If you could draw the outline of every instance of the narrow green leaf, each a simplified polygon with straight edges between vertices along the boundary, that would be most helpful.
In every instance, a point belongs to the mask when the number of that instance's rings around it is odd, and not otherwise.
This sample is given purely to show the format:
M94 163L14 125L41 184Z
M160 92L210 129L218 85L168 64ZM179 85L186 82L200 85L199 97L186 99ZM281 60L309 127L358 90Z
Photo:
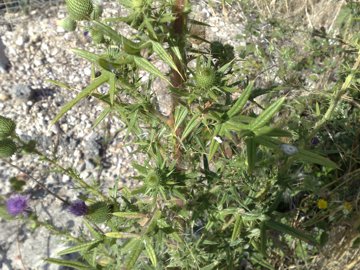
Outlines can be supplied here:
M256 136L261 136L265 135L271 137L290 137L293 135L289 132L278 128L268 127L270 126L264 126L264 127L257 129L254 132Z
M107 25L102 23L98 21L93 21L94 26L105 34L111 38L111 40L120 44L121 44L129 50L131 50L135 53L138 53L140 50L141 43L137 43L133 42L117 32ZM129 51L126 52L130 53Z
M90 242L78 245L68 248L59 252L58 253L59 257L60 256L67 254L73 253L81 251L89 250L96 246L96 245L102 241L98 240L95 240Z
M199 114L195 114L189 121L184 129L182 134L181 141L183 141L194 129L200 125L201 121L200 116Z
M102 240L103 239L103 235L96 231L90 223L85 219L83 221L85 225L93 237L99 240Z
M244 124L240 122L235 121L237 120L230 119L224 123L224 125L226 128L226 129L234 131L242 131L249 130L249 125ZM251 133L252 135L252 132Z
M146 216L145 214L133 212L113 212L115 213L111 213L115 216L128 219L134 219L145 218Z
M336 169L340 167L334 162L325 157L315 153L307 150L299 149L298 153L297 153L294 155L292 155L296 158L306 162L318 164L323 166L332 168Z
M251 81L240 96L235 103L229 110L227 113L228 117L231 118L237 114L241 112L241 111L245 105L249 98L252 90L253 89L254 81Z
M109 87L110 85L109 89L110 103L112 105L114 104L114 100L116 89L115 83L116 81L116 75L112 73L110 74L109 75Z
M96 128L104 119L112 110L112 108L110 107L108 107L104 109L100 114L95 121L93 125L93 128Z
M103 75L97 78L89 85L85 88L73 99L61 108L60 112L56 115L54 119L51 123L52 124L56 123L62 116L74 106L82 99L84 98L97 88L108 80L108 76L103 74Z
M275 270L275 268L270 264L262 258L260 254L255 254L251 256L250 260L254 263L256 263L270 270Z
M210 145L209 150L209 155L208 159L209 161L212 160L213 157L218 149L220 144L220 140L221 140L218 136L222 128L222 124L218 124L215 129L213 135Z
M263 145L270 148L278 150L279 148L280 150L279 145L283 144L282 143L280 140L266 136L258 136L253 139L258 143L258 144Z
M151 41L153 49L162 60L167 64L174 70L183 78L181 73L174 62L172 58L162 46L160 43L153 41Z
M89 265L73 261L59 259L53 258L48 258L44 260L46 262L58 265L69 267L80 270L93 270L94 268Z
M260 225L260 250L263 256L266 257L267 240L266 227L263 221Z
M260 128L264 126L271 120L275 113L277 113L280 109L285 100L285 97L283 97L281 98L272 104L259 115L250 125L250 129L253 131Z
M178 46L173 46L172 45L171 50L180 62L181 60L182 62L182 56L180 50Z
M156 40L158 39L155 31L153 27L153 24L152 24L154 20L152 19L147 18L149 17L144 17L143 19L147 30L148 30L148 33L151 39Z
M157 259L154 248L153 247L151 241L151 239L147 237L145 237L144 240L145 249L148 257L149 258L151 262L154 267L157 267Z
M126 259L125 266L127 270L135 269L134 268L134 266L144 247L143 243L141 239L139 239L133 244L131 252Z
M100 56L94 53L89 52L81 49L73 48L72 50L74 53L82 58L86 59L93 63L96 63L100 57Z
M208 270L219 269L215 267L220 263L219 261L215 261L213 262L212 263L207 265L207 266L201 268L198 270Z
M282 223L277 222L272 220L269 220L264 223L267 228L275 230L279 232L287 234L304 241L308 243L313 245L317 245L317 243L315 239L311 236L308 235L299 230Z
M161 78L169 83L170 83L168 79L163 75L161 71L156 68L155 66L145 59L141 57L136 56L132 56L134 57L135 64L140 68L152 74Z
M247 156L248 170L249 174L252 174L253 171L255 166L256 161L256 157L257 145L254 139L253 138L250 138L246 139L246 146Z
M157 222L160 218L162 213L161 212L160 210L156 210L156 211L153 215L153 217L152 217L146 230L146 233L150 233L152 231L156 228Z
M236 214L234 215L235 217L235 221L233 230L231 238L231 242L232 241L238 240L236 239L239 238L241 232L242 226L242 219L240 214Z
M235 60L235 59L227 63L220 67L217 71L218 72L221 74L221 73L225 73L233 64ZM234 92L237 91L233 88L226 87L223 89L226 89L226 91L230 92ZM252 83L254 82L249 82Z
M67 84L59 81L48 79L47 78L46 82L53 84L60 87L61 88L68 89L66 90L71 90L71 87Z
M104 234L105 236L111 238L125 239L132 238L136 238L140 236L138 234L122 232L109 232Z
M176 107L174 115L175 121L175 129L176 131L185 119L188 113L188 109L185 107L180 105Z

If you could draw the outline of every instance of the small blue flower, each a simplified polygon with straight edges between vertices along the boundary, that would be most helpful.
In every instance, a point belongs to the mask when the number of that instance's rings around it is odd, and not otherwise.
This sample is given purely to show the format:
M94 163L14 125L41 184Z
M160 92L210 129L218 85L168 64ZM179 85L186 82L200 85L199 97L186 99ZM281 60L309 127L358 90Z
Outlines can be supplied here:
M7 200L6 204L8 213L13 216L15 216L26 212L29 208L28 204L29 196L19 195L17 194L12 196Z
M317 137L313 137L311 140L311 144L315 146L316 145L320 143L320 141Z
M75 200L77 201L72 202L69 207L69 212L76 216L81 216L86 215L88 211L88 207L86 205L84 201L80 200Z

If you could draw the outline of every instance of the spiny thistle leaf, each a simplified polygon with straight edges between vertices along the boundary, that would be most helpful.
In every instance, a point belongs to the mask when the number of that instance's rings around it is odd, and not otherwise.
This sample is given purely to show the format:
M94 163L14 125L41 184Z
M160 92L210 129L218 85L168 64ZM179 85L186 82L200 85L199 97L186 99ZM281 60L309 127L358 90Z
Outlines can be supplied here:
M92 81L92 83L85 88L72 100L65 105L64 105L60 111L55 117L51 124L55 124L60 118L74 106L93 91L101 85L106 82L107 82L109 78L108 75L102 74L101 76Z
M13 120L0 115L0 139L5 138L11 135L15 131L16 125L14 121Z
M53 258L48 258L44 260L46 262L55 264L68 267L71 267L75 269L82 270L95 270L95 268L94 268L89 265L73 261L59 259Z
M93 248L102 241L98 240L94 240L96 241L90 241L90 242L78 245L77 245L73 247L68 248L59 252L58 253L59 257L60 256L67 254L73 253L81 251L85 251L89 250Z
M138 239L133 243L131 251L127 258L125 263L126 269L133 269L136 262L144 248L143 241L140 239Z
M284 97L283 97L276 101L272 104L259 115L250 125L250 129L253 131L262 127L266 125L271 119L274 115L276 113L279 111L286 98Z
M4 140L0 140L0 158L4 158L11 157L16 152L17 148L15 142L10 139L2 139Z

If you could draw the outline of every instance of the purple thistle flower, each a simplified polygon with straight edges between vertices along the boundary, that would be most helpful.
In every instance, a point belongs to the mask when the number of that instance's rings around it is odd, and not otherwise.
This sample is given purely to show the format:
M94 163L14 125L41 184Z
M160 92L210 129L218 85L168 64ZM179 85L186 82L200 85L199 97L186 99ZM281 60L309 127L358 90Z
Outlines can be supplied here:
M7 200L6 204L8 213L13 216L15 216L19 214L24 213L29 209L28 204L29 196L19 195L17 194L12 196Z
M319 141L318 137L313 137L311 140L311 144L314 145L316 145L320 143L320 139Z
M86 205L84 201L80 200L75 200L77 201L72 202L69 207L69 212L76 216L81 216L86 215L88 211L88 207Z

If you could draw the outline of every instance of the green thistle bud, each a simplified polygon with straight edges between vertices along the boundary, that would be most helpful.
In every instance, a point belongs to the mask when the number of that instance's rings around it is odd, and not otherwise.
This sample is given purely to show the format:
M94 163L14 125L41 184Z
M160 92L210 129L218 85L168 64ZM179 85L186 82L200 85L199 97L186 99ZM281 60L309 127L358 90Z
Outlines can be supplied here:
M0 141L0 158L4 158L11 157L16 152L17 148L15 142L10 139L5 139Z
M108 220L111 218L111 206L105 202L96 202L88 207L88 213L86 216L93 222L97 224L106 222Z
M3 138L5 138L11 135L15 130L16 125L14 121L8 118L1 116L0 117L0 139Z
M67 9L70 16L73 20L88 20L90 17L91 13L93 10L93 6L91 0L66 0Z
M90 32L91 37L94 43L96 44L100 44L104 42L104 36L99 30L95 29L91 29Z
M77 26L77 22L71 18L69 17L67 17L59 22L59 26L60 26L65 30L71 32L75 30Z
M158 174L155 171L151 171L147 176L146 181L145 183L148 187L153 188L157 187L160 183L160 178Z
M214 70L212 68L208 67L203 67L196 70L195 78L196 86L200 88L206 89L211 87L214 85L216 78L216 74Z
M91 16L90 14L91 19L96 20L100 18L102 16L103 10L102 6L98 5L95 5L92 12L91 11Z

